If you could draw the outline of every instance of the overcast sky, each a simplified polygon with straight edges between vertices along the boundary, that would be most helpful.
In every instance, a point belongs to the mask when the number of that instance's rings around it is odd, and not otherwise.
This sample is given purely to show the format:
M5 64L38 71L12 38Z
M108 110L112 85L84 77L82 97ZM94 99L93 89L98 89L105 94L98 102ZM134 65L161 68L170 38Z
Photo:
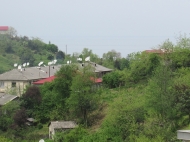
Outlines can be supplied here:
M103 53L107 53L113 49L120 53L124 58L130 53L153 48L161 44L169 38L173 43L179 35L186 33L189 37L190 29L190 0L0 0L1 7L0 10L0 26L13 26L17 31L19 36L38 37L47 43L50 41L58 46L60 50L65 52L67 44L67 53L81 52L83 48L88 48L101 57Z

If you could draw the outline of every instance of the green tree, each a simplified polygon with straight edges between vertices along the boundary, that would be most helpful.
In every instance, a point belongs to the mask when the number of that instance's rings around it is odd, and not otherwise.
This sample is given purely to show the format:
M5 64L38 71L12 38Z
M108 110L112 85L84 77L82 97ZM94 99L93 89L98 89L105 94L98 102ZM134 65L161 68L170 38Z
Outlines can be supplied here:
M0 142L11 142L13 141L2 136L0 136Z
M103 83L104 83L106 87L110 88L114 88L118 87L123 84L123 80L121 79L122 77L122 73L119 71L113 71L113 72L105 74L103 77Z
M115 61L121 58L121 53L119 52L114 51L116 50L112 50L108 52L103 54L103 60L102 58L103 62L103 65L110 68L114 68L114 61ZM119 66L116 64L117 65L116 68Z
M61 51L58 51L56 54L56 59L64 60L65 58L65 53Z
M11 125L13 122L13 117L16 111L20 108L20 104L19 101L13 101L5 105L0 108L0 117L1 115L0 120L0 130L4 131L8 130L8 129Z
M83 72L80 73L80 71L73 79L71 89L71 94L67 102L70 112L72 112L76 118L78 118L82 119L82 123L84 123L87 127L88 123L88 116L91 112L97 108L98 98L98 96L94 93L96 92L96 88L93 87L94 82L93 80L94 76L94 72L92 72L93 69L89 66L87 66L83 68Z
M23 94L22 98L22 102L21 106L22 106L26 109L28 110L28 115L32 115L37 107L40 105L42 99L41 95L40 90L37 86L29 86L31 87L27 88L26 92Z
M172 87L171 89L172 81L172 76L170 68L166 65L162 65L156 69L153 76L149 81L147 89L147 103L150 110L152 109L157 115L161 117L161 120L165 120L168 119L173 118L175 114L173 114L175 111L173 107L173 103L175 98L172 94Z

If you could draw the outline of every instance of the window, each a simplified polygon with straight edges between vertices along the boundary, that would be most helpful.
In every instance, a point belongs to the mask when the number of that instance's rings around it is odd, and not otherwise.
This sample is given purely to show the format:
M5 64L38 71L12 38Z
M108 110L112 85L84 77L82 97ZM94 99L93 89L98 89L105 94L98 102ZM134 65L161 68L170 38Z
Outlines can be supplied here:
M12 82L12 87L16 87L16 82Z
M0 88L4 87L4 82L2 81L0 81Z

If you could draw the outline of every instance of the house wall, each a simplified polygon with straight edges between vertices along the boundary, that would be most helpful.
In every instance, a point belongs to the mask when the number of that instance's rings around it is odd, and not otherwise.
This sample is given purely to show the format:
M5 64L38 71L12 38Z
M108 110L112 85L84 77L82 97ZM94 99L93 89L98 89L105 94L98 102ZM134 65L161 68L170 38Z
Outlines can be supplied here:
M20 96L24 93L24 89L25 89L28 84L29 86L29 82L25 81L4 81L4 86L0 88L0 92L3 92L9 94Z
M52 139L53 139L53 136L55 133L54 129L50 123L49 130L49 138Z

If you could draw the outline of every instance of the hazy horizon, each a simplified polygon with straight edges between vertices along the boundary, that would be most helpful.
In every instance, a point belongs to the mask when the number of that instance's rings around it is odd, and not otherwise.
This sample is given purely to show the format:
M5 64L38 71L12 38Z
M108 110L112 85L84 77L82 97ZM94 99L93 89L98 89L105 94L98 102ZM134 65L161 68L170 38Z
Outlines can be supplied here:
M121 53L122 57L126 57L129 53L146 50L157 47L168 39L173 42L175 42L177 37L184 34L189 35L190 29L190 21L188 17L190 1L186 0L179 1L177 0L162 0L158 1L146 0L141 1L139 0L109 0L99 1L101 0L91 1L86 0L72 1L61 0L49 1L41 0L39 1L35 0L31 1L27 0L21 0L13 1L9 0L3 1L0 0L2 5L0 15L1 17L0 26L13 26L17 31L19 36L37 37L46 43L50 42L58 46L60 50L66 52L66 44L67 46L67 53L71 54L74 52L81 52L84 48L88 48L101 57L103 53L107 53L113 49Z

